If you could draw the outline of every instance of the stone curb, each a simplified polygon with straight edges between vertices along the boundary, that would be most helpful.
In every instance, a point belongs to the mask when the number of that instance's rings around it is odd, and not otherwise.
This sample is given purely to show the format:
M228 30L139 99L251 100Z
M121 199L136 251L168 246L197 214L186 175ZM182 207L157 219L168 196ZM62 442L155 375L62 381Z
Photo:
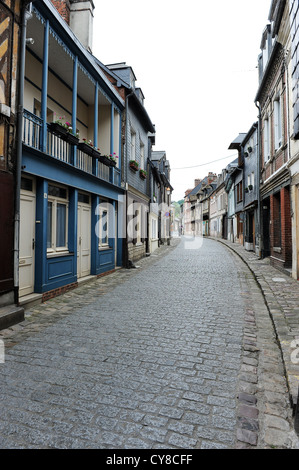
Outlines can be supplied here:
M257 283L260 288L266 304L274 329L276 335L276 339L281 351L282 358L285 370L285 374L289 391L290 404L295 414L298 398L299 372L299 365L292 363L292 344L297 341L299 345L299 336L297 331L291 331L285 320L285 311L279 302L276 294L274 294L262 271L254 266L248 258L256 255L255 266L259 259L254 252L246 252L243 246L231 243L225 240L208 237L211 239L221 243L226 246L239 256L249 269L253 275ZM299 305L299 284L289 276L274 268L269 266L268 274L272 279L275 274L287 282L294 284L298 290L298 301L297 305ZM297 315L299 321L299 312Z

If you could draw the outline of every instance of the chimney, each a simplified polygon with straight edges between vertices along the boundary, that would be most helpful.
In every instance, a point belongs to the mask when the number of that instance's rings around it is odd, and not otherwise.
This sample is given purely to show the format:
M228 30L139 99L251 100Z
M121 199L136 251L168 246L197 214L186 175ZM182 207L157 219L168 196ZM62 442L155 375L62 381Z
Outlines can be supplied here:
M198 186L202 180L203 179L195 179L194 182L194 187Z
M77 37L84 47L90 52L92 52L93 28L93 24L94 10L95 6L92 0L80 1L82 0L70 0L70 20L69 25L73 32ZM65 0L60 3L65 3L68 1Z
M215 173L209 172L208 175L208 184L209 184L217 180L217 175Z
M66 22L69 26L70 22L70 0L51 0L52 3L57 10L61 16Z

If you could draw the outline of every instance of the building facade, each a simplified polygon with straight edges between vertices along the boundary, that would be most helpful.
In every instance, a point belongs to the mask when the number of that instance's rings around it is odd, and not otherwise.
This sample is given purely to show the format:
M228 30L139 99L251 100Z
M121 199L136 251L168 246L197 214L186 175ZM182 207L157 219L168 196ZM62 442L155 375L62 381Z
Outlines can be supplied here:
M298 51L299 41L298 37L299 23L299 4L293 0L289 0L290 28L290 33L289 42L287 46L290 53L288 54L289 100L290 98L289 106L290 138L289 142L290 148L290 159L288 164L291 175L291 190L292 212L292 277L299 280L299 92L299 64Z
M21 141L22 119L22 83L19 79L24 63L27 19L30 15L27 1L13 0L3 0L0 5L0 136L0 217L1 221L0 234L0 304L1 318L0 327L6 327L21 319L24 311L18 307L19 283L19 237L20 215L19 198L21 174Z
M50 1L44 0L32 6L32 16L27 25L27 36L33 40L27 43L24 82L24 104L21 192L20 203L20 298L24 301L34 295L40 296L43 300L74 287L92 275L101 275L111 271L122 264L123 240L119 232L124 192L121 186L121 170L122 166L121 143L122 114L126 103L115 90L101 69L95 62L90 52L91 42L90 38L78 40L76 26L80 14L80 27L91 34L92 29L88 29L93 17L94 2L64 2L67 14L64 18ZM88 5L84 22L78 8Z
M259 187L258 154L259 150L258 141L258 122L253 124L242 143L244 159L243 173L244 199L243 209L244 215L244 245L246 250L255 252L259 255Z
M262 240L261 252L263 256L270 256L271 265L280 269L291 269L292 265L291 204L291 182L290 173L288 168L289 154L288 102L287 71L285 52L285 40L288 36L287 30L289 22L285 21L288 16L288 6L286 1L272 1L269 16L269 23L263 32L261 44L261 52L259 58L259 87L255 99L260 111L260 124L261 158L260 167L262 184L260 186L261 208L261 234Z

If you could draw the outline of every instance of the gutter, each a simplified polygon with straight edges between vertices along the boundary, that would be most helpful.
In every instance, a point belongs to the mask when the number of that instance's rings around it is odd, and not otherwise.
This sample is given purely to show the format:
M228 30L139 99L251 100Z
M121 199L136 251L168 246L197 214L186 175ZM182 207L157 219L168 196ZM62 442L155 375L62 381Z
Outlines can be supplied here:
M258 235L259 239L259 257L263 256L262 255L262 230L261 226L262 222L262 212L261 201L260 190L261 168L261 112L260 107L257 103L257 101L255 101L255 106L257 107L258 111L258 122L257 127L258 133L257 152L258 174L257 200L258 202L258 223L259 231Z
M24 0L22 5L21 22L20 54L18 79L19 79L18 99L17 118L17 143L16 166L15 191L15 203L14 226L14 300L16 304L18 304L19 292L19 265L20 243L20 200L21 178L22 152L22 137L23 115L24 87L25 65L26 41L26 36L27 20L31 17L27 7L32 1Z

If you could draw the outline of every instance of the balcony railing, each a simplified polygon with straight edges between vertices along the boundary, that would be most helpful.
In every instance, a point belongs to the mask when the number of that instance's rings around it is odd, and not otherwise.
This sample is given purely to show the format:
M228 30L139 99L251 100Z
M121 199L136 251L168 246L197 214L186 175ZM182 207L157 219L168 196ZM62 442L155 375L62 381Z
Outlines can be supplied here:
M76 167L88 173L92 174L93 172L93 160L91 156L87 154L80 150L77 150L77 154Z
M67 163L71 163L72 159L73 146L68 142L57 135L57 134L52 133L48 128L47 133L47 154L59 160L63 161Z
M33 114L26 110L24 110L23 127L23 142L28 146L39 150L41 146L42 127L43 123L42 119Z
M75 149L79 141L72 135L67 135L63 132L60 133L59 130L50 124L47 125L46 153L50 156L56 159L74 166L86 173L92 174L105 181L114 183L119 186L121 181L119 168L111 167L108 159L108 165L99 160L105 161L105 157L99 155L97 159L96 152L90 152L89 148L83 145L78 145L75 159ZM24 110L23 123L23 143L29 147L42 151L43 121L42 119L26 110Z

